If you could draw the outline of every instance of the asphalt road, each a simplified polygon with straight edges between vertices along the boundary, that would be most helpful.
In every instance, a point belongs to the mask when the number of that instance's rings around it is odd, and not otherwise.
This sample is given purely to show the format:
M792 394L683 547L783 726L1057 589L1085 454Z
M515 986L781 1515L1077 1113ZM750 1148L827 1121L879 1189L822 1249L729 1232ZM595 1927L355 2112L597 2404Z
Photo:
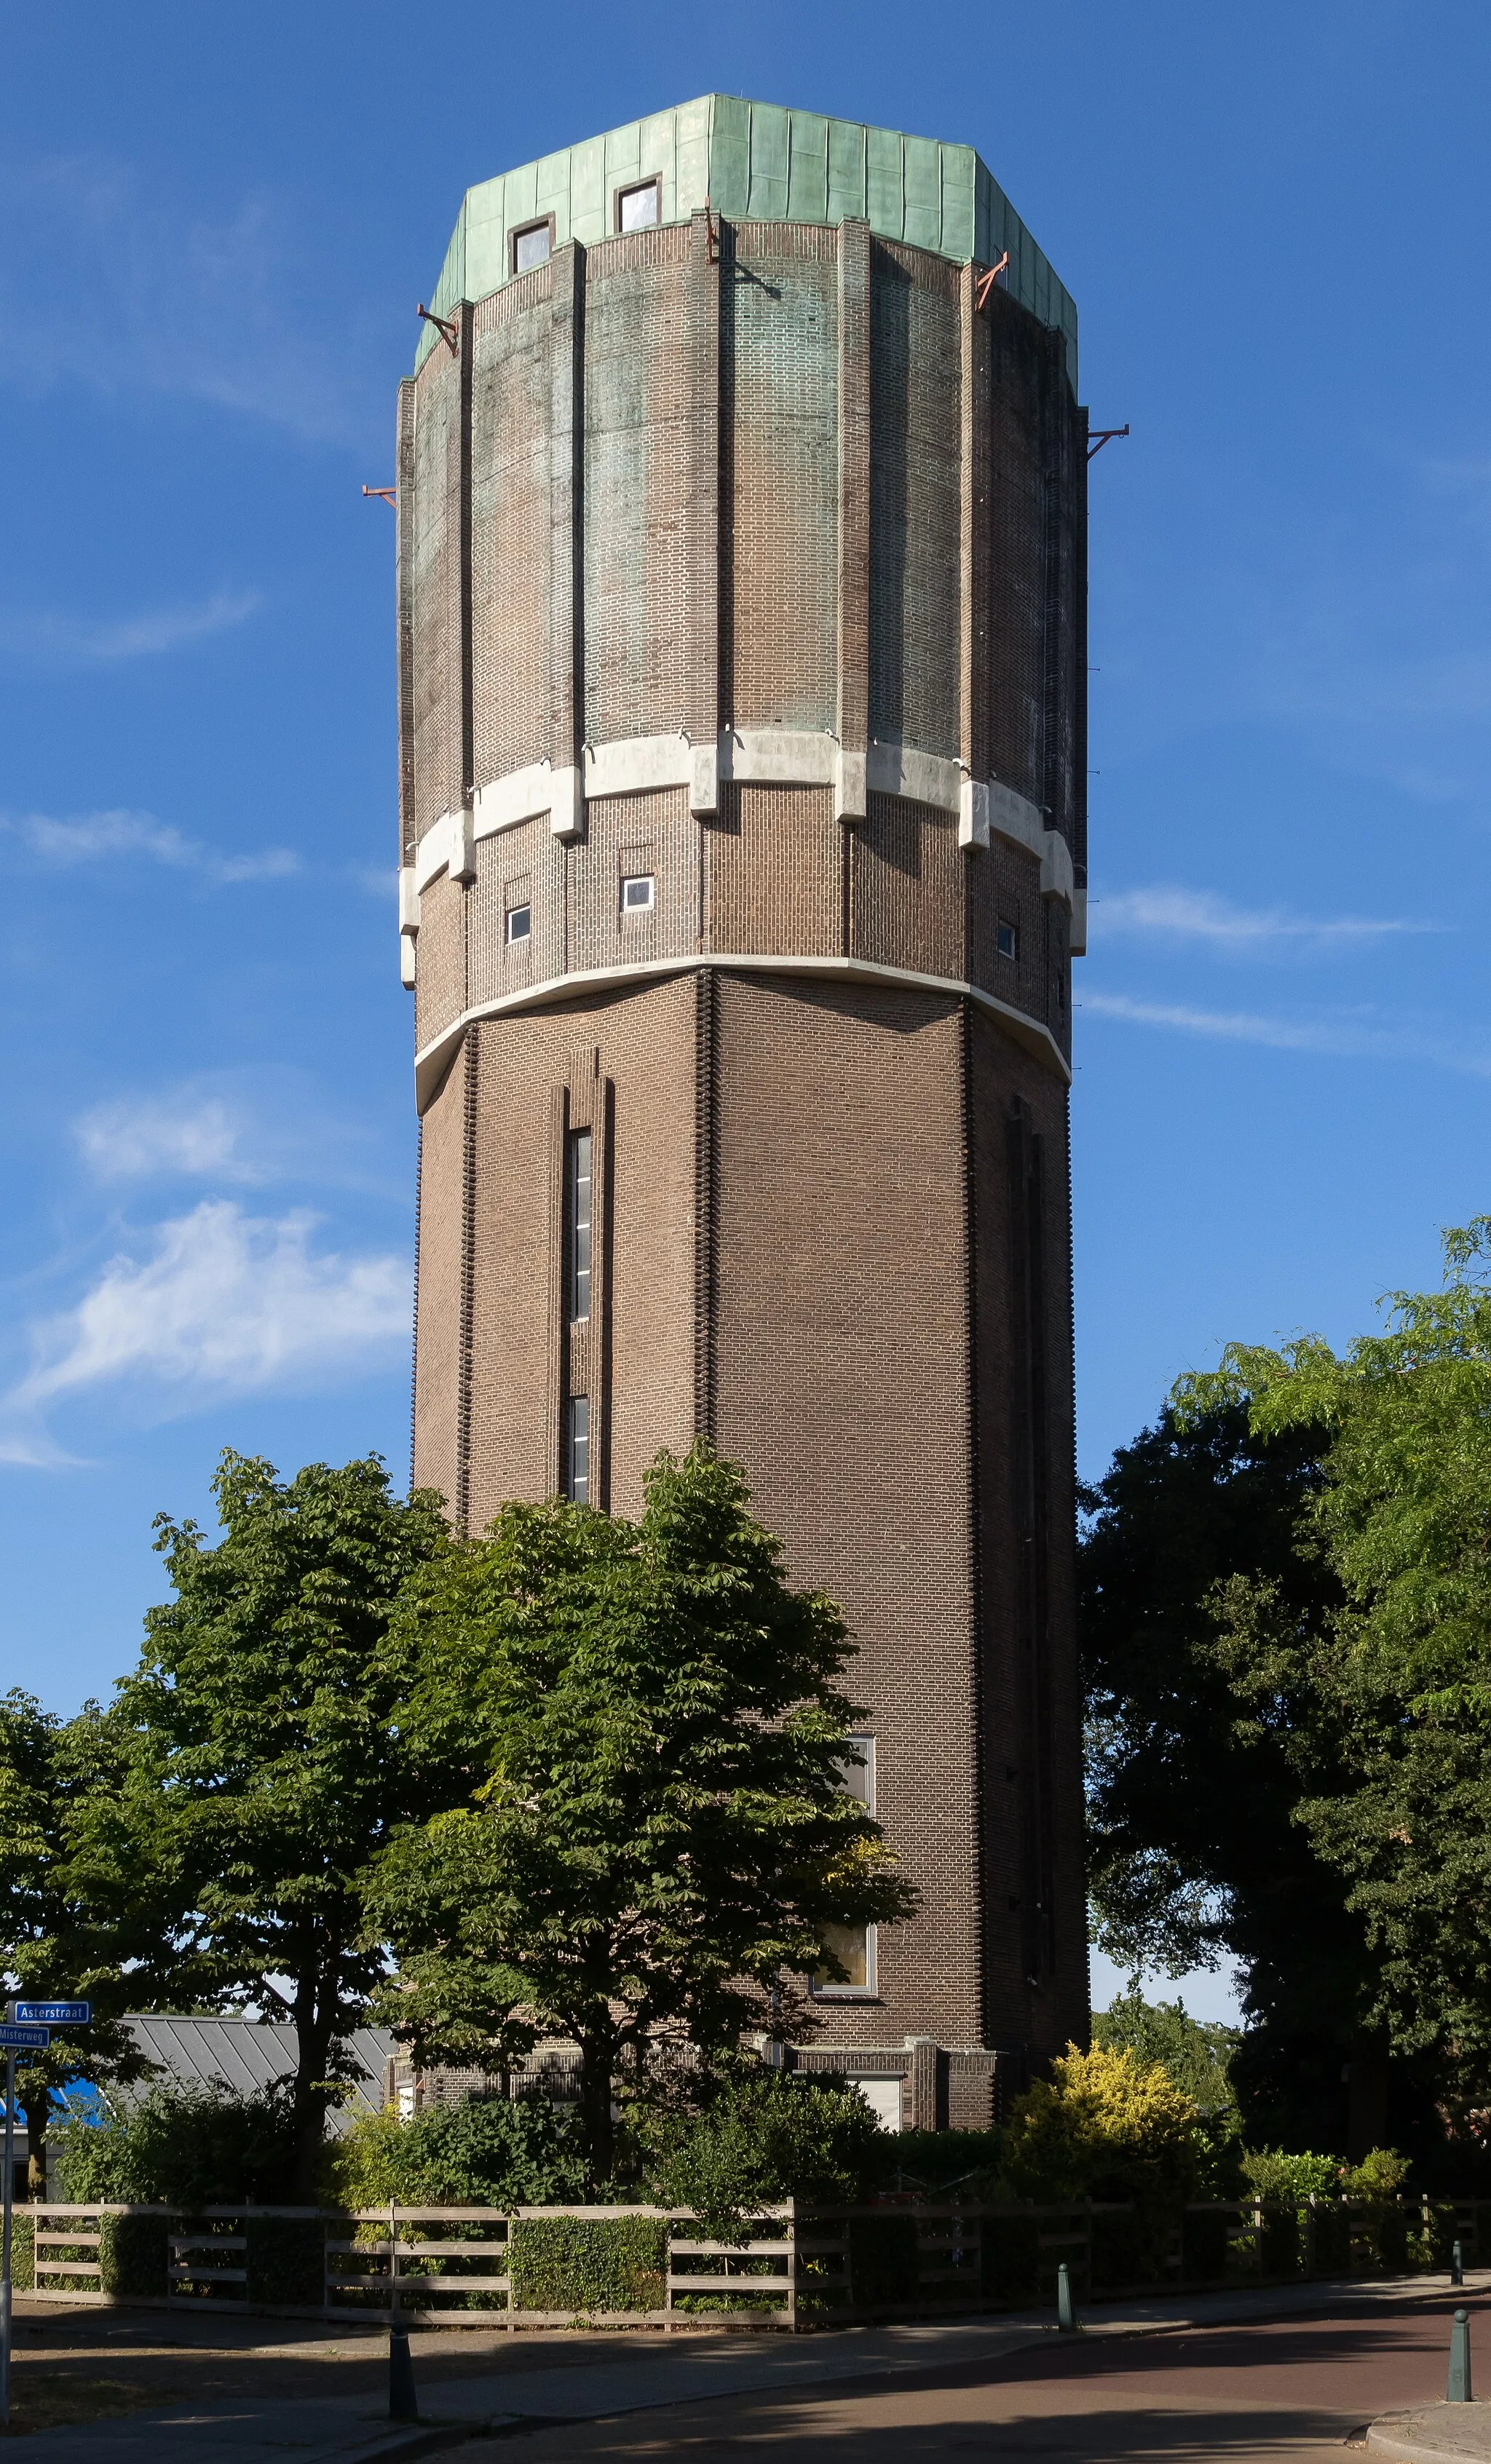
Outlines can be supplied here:
M1443 2395L1453 2295L1438 2301L1376 2305L1369 2314L1331 2315L1327 2296L1320 2315L1139 2337L1097 2336L1028 2349L998 2361L673 2408L473 2443L457 2452L468 2464L557 2464L557 2459L669 2460L669 2464L756 2456L789 2464L907 2464L920 2458L1068 2459L1070 2464L1199 2464L1202 2458L1277 2464L1341 2456L1360 2445L1371 2417ZM1471 2295L1472 2329L1491 2393L1491 2302Z

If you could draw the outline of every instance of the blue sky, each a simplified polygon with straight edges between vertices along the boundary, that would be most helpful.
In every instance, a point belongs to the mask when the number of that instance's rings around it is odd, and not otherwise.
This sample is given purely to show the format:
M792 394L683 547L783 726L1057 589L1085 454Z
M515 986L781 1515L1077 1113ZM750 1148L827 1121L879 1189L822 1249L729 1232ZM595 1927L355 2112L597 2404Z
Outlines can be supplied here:
M464 187L509 165L713 86L977 144L1080 303L1085 393L1097 424L1132 423L1092 466L1092 952L1079 971L1074 1111L1082 1459L1093 1472L1223 1340L1312 1327L1344 1340L1388 1287L1435 1278L1438 1229L1483 1207L1491 1039L1484 1013L1491 625L1484 117L1491 19L1468 6L923 5L913 15L847 6L532 10L261 2L253 9L0 7L0 279L8 550L0 575L3 1159L0 1507L6 1524L5 1676L67 1710L128 1664L161 1574L149 1551L153 1513L209 1515L208 1475L224 1443L294 1463L377 1447L406 1472L413 1117L393 932L392 517L359 487L390 478L393 397Z

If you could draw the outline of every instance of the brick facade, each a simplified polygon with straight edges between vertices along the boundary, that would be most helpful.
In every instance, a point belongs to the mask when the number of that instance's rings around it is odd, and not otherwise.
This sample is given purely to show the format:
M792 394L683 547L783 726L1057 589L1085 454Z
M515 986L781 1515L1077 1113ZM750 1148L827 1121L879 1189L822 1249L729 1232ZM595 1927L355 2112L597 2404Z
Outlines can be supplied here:
M742 1464L797 1578L837 1597L860 1643L851 1683L876 1739L877 1812L923 1903L915 1920L880 1937L874 1991L824 2000L821 2034L792 2057L902 2080L906 2121L985 2121L1005 2087L1087 2025L1073 1580L1072 1377L1066 1114L1070 957L1085 891L1085 432L1061 336L972 269L846 222L836 227L693 217L557 255L460 313L400 393L401 781L422 1117L414 1468L469 1529L563 1484L569 1398L587 1400L592 1500L635 1513L647 1463L703 1429ZM590 1132L593 1262L589 1316L571 1324L563 1262L566 1139ZM622 882L649 881L650 905L626 912Z

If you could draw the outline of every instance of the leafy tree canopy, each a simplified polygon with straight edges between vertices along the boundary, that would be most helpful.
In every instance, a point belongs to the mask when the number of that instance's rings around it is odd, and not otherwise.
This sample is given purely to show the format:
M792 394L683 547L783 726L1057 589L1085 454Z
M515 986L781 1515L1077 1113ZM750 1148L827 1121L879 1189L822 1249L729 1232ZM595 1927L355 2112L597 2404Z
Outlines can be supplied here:
M155 1978L156 2006L250 2005L295 2021L299 2044L293 2092L296 2195L312 2196L326 2109L344 2063L343 2045L384 1965L378 1948L362 1941L358 1874L397 1826L428 1813L445 1786L410 1748L398 1718L413 1672L389 1632L390 1607L406 1578L450 1547L437 1497L424 1491L399 1502L378 1459L306 1467L282 1484L270 1463L226 1452L213 1484L224 1535L212 1546L195 1525L159 1517L156 1527L176 1596L146 1616L147 1641L138 1671L121 1684L117 1716L125 1745L120 1787L90 1798L85 1860L98 1891L114 1887L125 1903L137 1873L157 1877L176 1907L174 1953Z
M469 2096L454 2105L430 2105L403 2122L393 2110L361 2116L327 2150L325 2173L329 2194L351 2211L385 2204L533 2206L574 2203L584 2196L586 2163L572 2122L541 2097Z
M1114 1998L1107 2012L1092 2013L1092 2042L1107 2050L1126 2050L1145 2064L1158 2063L1181 2092L1203 2113L1224 2109L1234 2102L1229 2068L1239 2040L1239 2031L1222 2024L1197 2021L1187 2013L1182 2001L1148 2003L1136 1984Z
M788 1586L778 1543L750 1516L742 1476L701 1441L682 1462L663 1453L650 1470L639 1523L562 1502L505 1507L484 1541L447 1550L410 1581L391 1624L390 1650L414 1675L401 1730L419 1758L441 1766L463 1756L471 1770L468 1802L395 1837L371 1868L368 1939L393 1945L400 1970L381 2008L425 2056L498 2070L541 2031L570 2035L581 2049L581 2121L595 2180L613 2167L612 2096L641 2084L661 2039L688 2039L708 2054L732 2048L778 1992L782 2025L808 1971L825 1965L824 1927L896 1921L912 1903L865 1807L842 1786L847 1736L860 1713L839 1685L852 1646L839 1613L824 1596Z
M30 2184L34 2195L45 2195L45 2144L51 2090L79 2077L101 2083L138 2079L147 2068L121 2016L148 1986L171 1937L149 1867L136 1869L128 1894L93 1888L79 1846L92 1807L117 1793L123 1768L125 1741L118 1722L93 1705L66 1723L43 1710L35 1699L14 1689L0 1700L0 1957L6 1994L44 1999L81 1997L95 2003L95 2021L86 2031L55 2033L48 2052L17 2057L17 2100L27 2114Z
M1086 2054L1072 2046L1052 2063L1050 2079L1038 2079L1016 2105L1006 2138L1004 2166L1019 2194L1049 2200L1087 2195L1108 2200L1133 2200L1142 2207L1170 2210L1195 2195L1202 2159L1195 2106L1158 2062L1144 2062L1129 2050L1096 2047Z
M1340 1595L1327 1617L1300 1623L1264 1594L1250 1605L1253 1629L1230 1668L1249 1742L1268 1736L1281 1694L1307 1701L1315 1740L1329 1737L1330 1750L1297 1753L1300 1832L1323 1867L1336 1877L1371 1956L1366 2016L1399 2056L1435 2055L1444 2068L1450 2110L1483 2140L1491 2096L1491 1217L1445 1235L1445 1277L1438 1292L1390 1294L1386 1331L1356 1339L1341 1356L1313 1335L1278 1350L1232 1345L1215 1375L1188 1379L1176 1393L1181 1417L1195 1426L1219 1407L1243 1411L1258 1442L1290 1444L1305 1431L1328 1431L1328 1449L1307 1519Z

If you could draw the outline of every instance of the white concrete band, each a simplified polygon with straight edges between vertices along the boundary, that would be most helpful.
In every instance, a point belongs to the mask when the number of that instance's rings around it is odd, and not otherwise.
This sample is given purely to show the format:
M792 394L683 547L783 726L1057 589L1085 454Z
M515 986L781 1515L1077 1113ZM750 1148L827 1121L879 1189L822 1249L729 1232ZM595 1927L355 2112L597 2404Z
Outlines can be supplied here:
M565 974L469 1007L415 1056L416 1106L423 1111L437 1089L468 1028L476 1022L551 1005L576 996L619 989L707 967L834 980L858 979L971 999L998 1019L1003 1029L1064 1084L1070 1085L1071 1069L1048 1027L976 985L853 957L718 953L693 954Z
M1071 955L1085 954L1086 895L1075 886L1070 852L1061 833L1046 829L1041 809L1001 781L972 780L959 761L901 744L872 741L865 757L844 754L832 735L808 731L746 729L722 731L716 746L695 745L684 735L634 737L584 749L583 765L555 769L546 761L523 767L476 789L470 811L446 812L423 834L413 866L401 872L400 932L408 940L419 930L419 893L444 871L458 879L474 878L474 843L547 815L554 834L566 840L581 837L588 802L685 787L696 818L715 813L720 782L833 787L836 816L851 822L865 814L866 792L901 797L957 816L959 846L970 851L989 847L997 836L1035 856L1041 865L1041 894L1063 902L1071 915Z

